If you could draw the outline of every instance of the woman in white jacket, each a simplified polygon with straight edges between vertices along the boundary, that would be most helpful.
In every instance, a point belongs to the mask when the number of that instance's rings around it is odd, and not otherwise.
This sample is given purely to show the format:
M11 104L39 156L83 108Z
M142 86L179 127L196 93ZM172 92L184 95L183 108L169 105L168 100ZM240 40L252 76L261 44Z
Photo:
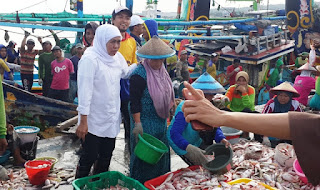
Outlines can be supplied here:
M121 117L120 110L120 79L128 77L137 65L133 63L129 68L123 56L117 51L120 47L121 37L120 31L114 25L105 24L97 28L95 35L93 46L87 49L79 62L78 73L78 98L79 102L77 110L79 115L78 127L76 132L77 136L83 140L83 150L77 167L76 178L87 177L94 162L96 162L94 170L94 175L108 170L113 150L115 146L115 139L120 130Z

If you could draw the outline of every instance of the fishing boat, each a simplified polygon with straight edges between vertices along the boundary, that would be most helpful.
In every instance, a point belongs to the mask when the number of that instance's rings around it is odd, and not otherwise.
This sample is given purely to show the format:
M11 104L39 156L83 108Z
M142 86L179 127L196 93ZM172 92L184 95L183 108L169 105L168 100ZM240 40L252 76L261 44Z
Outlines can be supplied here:
M76 106L77 105L53 99L42 96L26 91L3 82L3 87L5 102L6 112L10 120L15 126L20 125L28 125L37 126L43 128L50 126L54 126L61 122L71 118L77 115Z

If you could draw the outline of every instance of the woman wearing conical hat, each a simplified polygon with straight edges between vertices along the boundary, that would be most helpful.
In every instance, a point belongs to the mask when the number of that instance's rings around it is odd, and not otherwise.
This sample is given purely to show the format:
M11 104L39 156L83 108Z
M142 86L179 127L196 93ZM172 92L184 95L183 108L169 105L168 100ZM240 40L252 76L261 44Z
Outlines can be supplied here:
M171 80L163 64L164 59L175 54L175 51L172 49L156 36L154 36L143 46L136 52L137 56L145 58L144 62L138 66L136 70L132 74L130 80L130 101L129 105L130 109L131 125L130 141L131 147L131 153L134 150L139 134L147 133L159 139L169 147L168 141L166 136L167 124L167 119L169 116L170 110L174 104L174 94ZM130 176L135 179L143 183L146 181L164 174L170 171L170 153L165 153L157 164L153 165L148 164L136 157L135 154L131 154L130 165Z
M300 75L296 77L293 88L294 87L297 90L300 95L300 97L296 98L300 103L306 106L307 106L308 102L308 97L312 89L315 89L315 79L311 76L312 72L316 71L317 70L308 63L306 63L298 69L301 73Z
M286 113L290 111L302 112L302 110L298 101L293 99L293 98L301 96L299 94L292 86L289 82L285 82L271 89L270 91L272 94L276 94L274 97L267 102L262 113L264 114L275 113ZM291 143L291 141L285 141L278 139L273 139L272 147L273 145L273 147L277 145L278 143L282 142ZM271 145L269 140L265 135L263 138L263 144L266 144ZM259 136L255 135L255 139Z
M218 143L222 143L226 145L226 146L230 146L230 144L223 134L222 130L219 128L210 131L200 132L193 129L192 123L186 122L182 108L185 101L182 101L178 106L175 112L175 116L171 121L170 125L168 128L167 135L170 145L177 155L179 155L189 166L194 165L202 165L208 162L208 161L204 155L202 149L204 149L208 146L213 144L213 139ZM196 89L202 90L204 94L205 98L211 101L216 93L226 92L222 85L213 78L209 73L205 72L196 81L191 84Z
M293 98L301 96L300 95L296 89L292 87L290 83L289 82L285 82L275 87L270 90L271 93L276 94L271 100L269 100L267 104L266 104L262 113L285 113L291 111L295 111L302 112L302 110L300 106L298 101L293 99Z

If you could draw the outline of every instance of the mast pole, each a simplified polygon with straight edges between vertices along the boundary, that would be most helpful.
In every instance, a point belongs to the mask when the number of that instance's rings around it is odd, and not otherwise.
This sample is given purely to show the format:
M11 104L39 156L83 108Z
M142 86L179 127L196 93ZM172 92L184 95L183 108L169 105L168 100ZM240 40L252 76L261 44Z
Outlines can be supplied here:
M78 18L83 18L83 0L77 0L77 14ZM77 32L76 41L76 43L81 43L81 39L83 35L83 32ZM83 21L77 21L77 25L83 25Z

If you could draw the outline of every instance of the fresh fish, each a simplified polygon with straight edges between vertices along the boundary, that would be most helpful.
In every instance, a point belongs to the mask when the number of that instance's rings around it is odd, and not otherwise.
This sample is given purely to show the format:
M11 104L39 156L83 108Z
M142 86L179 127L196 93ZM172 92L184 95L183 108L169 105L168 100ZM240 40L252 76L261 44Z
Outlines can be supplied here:
M8 42L10 38L7 30L5 30L5 33L4 38L7 43L8 43Z

